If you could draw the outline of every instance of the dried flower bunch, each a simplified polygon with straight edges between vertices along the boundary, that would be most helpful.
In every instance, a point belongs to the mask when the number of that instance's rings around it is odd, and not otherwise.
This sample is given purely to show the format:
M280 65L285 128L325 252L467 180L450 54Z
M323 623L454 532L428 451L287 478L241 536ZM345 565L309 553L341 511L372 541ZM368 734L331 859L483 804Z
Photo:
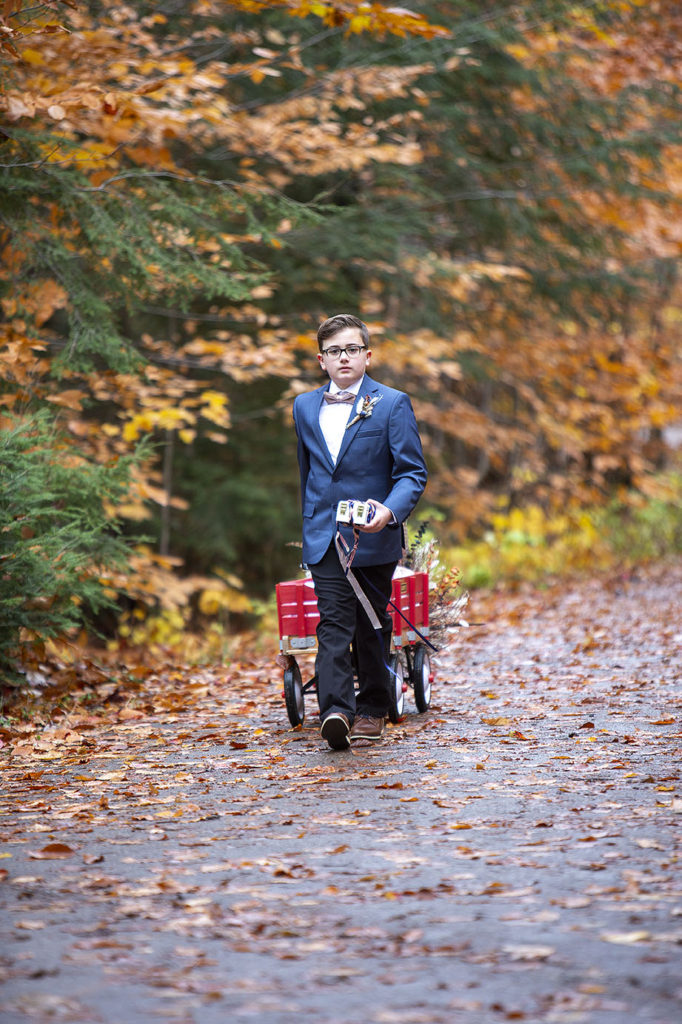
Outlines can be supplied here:
M449 569L441 563L439 556L439 545L435 539L427 537L428 523L421 523L406 555L404 562L406 567L416 572L429 572L429 612L430 640L437 647L447 643L450 638L452 630L468 626L467 622L461 616L469 601L469 591L462 591L460 584L460 570L455 567Z

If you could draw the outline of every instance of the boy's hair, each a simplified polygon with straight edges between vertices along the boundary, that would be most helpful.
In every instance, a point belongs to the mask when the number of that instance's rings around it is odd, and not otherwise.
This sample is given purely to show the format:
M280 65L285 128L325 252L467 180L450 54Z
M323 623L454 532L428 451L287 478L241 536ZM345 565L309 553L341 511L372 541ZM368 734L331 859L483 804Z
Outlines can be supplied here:
M319 327L317 333L317 338L319 350L323 351L323 342L334 336L338 332L346 328L356 328L360 330L364 345L369 349L370 341L369 332L367 326L358 318L353 315L347 314L339 314L326 319Z

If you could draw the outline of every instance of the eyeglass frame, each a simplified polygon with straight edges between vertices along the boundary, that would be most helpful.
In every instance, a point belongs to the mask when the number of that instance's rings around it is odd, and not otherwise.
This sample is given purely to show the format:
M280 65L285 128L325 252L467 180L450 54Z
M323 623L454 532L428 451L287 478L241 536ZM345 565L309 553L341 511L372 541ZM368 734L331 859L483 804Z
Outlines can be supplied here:
M368 346L364 345L349 345L344 347L336 346L330 346L329 348L322 350L322 355L328 356L332 359L339 359L344 352L351 359L356 357L363 351L368 351ZM349 349L358 349L354 354L349 353ZM332 354L334 350L338 350L333 354Z

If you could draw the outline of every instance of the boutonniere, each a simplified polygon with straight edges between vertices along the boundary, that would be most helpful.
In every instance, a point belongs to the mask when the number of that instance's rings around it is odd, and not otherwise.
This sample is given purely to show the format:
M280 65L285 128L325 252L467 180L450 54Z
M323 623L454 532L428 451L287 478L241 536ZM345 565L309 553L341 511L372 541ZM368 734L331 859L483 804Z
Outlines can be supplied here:
M360 399L356 408L356 414L347 424L346 429L348 429L360 420L370 417L372 414L373 408L383 396L379 395L373 398L367 395Z

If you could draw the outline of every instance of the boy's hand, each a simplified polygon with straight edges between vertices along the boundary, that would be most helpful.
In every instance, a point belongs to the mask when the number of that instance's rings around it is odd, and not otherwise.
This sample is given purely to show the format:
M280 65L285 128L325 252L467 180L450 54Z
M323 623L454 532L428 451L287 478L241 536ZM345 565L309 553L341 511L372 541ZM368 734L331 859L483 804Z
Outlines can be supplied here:
M366 499L375 508L375 514L371 522L368 525L356 527L362 532L368 532L372 533L379 532L393 521L393 514L391 510L380 502L374 499Z

